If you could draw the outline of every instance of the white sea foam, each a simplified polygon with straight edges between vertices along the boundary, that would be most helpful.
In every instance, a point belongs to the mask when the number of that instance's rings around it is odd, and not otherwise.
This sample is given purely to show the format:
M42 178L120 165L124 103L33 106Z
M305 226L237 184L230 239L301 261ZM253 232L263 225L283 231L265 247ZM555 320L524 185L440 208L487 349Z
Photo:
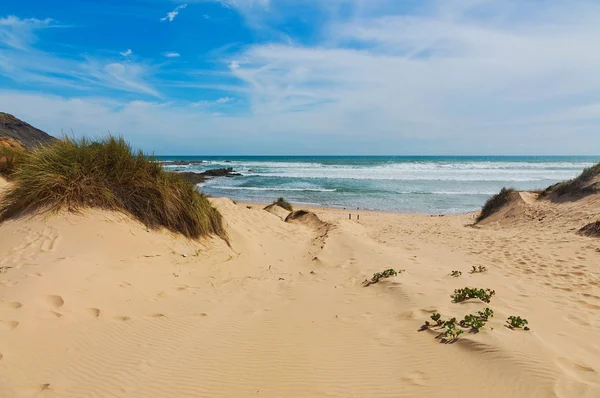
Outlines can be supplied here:
M336 192L336 189L312 188L302 188L280 187L253 187L231 186L209 186L214 189L229 190L238 190L261 191L280 191L303 192Z

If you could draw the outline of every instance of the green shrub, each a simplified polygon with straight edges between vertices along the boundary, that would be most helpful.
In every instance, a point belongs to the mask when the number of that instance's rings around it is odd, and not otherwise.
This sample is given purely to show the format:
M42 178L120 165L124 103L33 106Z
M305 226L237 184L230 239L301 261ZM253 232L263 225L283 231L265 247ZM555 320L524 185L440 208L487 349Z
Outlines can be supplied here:
M470 288L466 287L461 289L455 289L454 293L451 297L455 303L462 302L472 298L477 298L484 302L489 303L493 295L495 295L495 291L488 289L484 289Z
M42 211L56 212L62 209L74 211L87 207L94 207L128 213L149 227L163 227L193 238L214 234L227 239L220 214L194 186L174 173L165 172L158 162L140 152L134 154L130 146L121 138L110 137L97 141L86 139L75 140L66 138L48 146L38 148L25 154L12 175L14 183L7 192L0 206L0 221L31 212Z
M509 202L509 197L511 193L516 192L513 188L502 188L499 193L489 198L484 205L479 215L476 220L477 222L481 221L486 218L495 213L501 208Z
M272 203L275 205L277 205L291 212L293 209L292 205L286 200L282 197L280 197L275 201Z
M525 319L518 316L509 316L507 322L509 326L507 326L511 329L519 328L523 328L525 330L529 330L528 323L529 322Z

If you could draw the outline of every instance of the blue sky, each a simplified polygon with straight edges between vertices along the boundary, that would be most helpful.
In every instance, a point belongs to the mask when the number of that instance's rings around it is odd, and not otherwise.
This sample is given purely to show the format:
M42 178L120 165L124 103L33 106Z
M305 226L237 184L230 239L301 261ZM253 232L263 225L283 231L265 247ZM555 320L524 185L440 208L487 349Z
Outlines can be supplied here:
M3 0L0 12L0 111L8 112L52 134L100 136L109 132L123 135L137 147L160 154L580 154L598 154L600 146L600 51L600 5L597 1L521 0L136 0Z

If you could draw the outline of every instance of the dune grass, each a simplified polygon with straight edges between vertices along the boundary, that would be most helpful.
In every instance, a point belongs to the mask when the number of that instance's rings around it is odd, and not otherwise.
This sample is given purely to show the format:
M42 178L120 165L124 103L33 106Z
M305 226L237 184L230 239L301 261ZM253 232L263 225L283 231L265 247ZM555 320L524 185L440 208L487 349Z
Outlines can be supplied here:
M288 211L293 211L293 207L292 206L285 198L281 197L280 197L275 201L272 203L275 205L277 205Z
M12 176L20 163L22 163L26 153L25 150L17 148L3 147L0 146L0 175L10 180Z
M61 210L77 211L82 208L92 207L125 212L152 228L163 227L191 238L214 234L227 240L220 213L212 207L207 198L198 192L193 184L185 181L175 173L167 173L157 161L141 152L133 153L131 146L121 138L110 137L96 141L84 138L77 140L66 138L48 146L38 148L25 154L11 174L14 183L0 202L0 222L12 217L35 212L55 212Z
M489 198L485 203L479 215L476 220L478 222L488 217L496 212L503 206L509 202L509 197L511 193L516 192L513 188L502 188L499 193Z
M555 184L545 189L539 196L540 199L550 197L559 198L564 195L571 195L574 197L580 197L595 193L600 189L597 184L592 184L592 179L600 175L600 163L588 168L585 168L579 176L573 179Z
M583 227L577 232L581 235L592 237L600 237L600 221L596 221L586 225L586 226Z

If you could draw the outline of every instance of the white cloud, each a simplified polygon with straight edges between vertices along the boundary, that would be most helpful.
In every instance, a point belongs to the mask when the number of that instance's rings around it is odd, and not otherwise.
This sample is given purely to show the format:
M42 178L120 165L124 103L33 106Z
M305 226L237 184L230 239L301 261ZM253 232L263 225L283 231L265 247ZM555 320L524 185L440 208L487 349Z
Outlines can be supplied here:
M20 83L75 89L79 91L108 89L160 97L158 91L147 82L152 68L147 65L128 61L124 63L116 62L111 59L101 59L90 57L86 57L82 59L61 57L38 49L33 45L38 39L36 31L43 28L51 27L52 20L22 19L12 16L0 20L0 74ZM132 53L131 48L119 54L124 57L129 57Z
M169 12L168 12L166 16L160 19L162 21L167 21L172 22L178 14L179 14L180 10L185 9L187 6L187 4L183 4L181 5L176 7L173 11Z
M34 32L40 29L47 28L53 22L50 18L42 20L31 18L21 19L15 16L9 16L4 18L0 18L0 44L15 49L26 50L38 39Z
M167 52L163 53L163 55L168 58L173 58L180 57L180 54L176 52Z
M391 0L334 0L319 3L315 0L261 3L240 0L226 3L240 11L255 29L263 29L260 42L244 47L234 46L212 56L222 62L222 71L187 73L185 79L157 82L157 72L151 64L97 60L76 61L57 58L47 53L0 49L0 73L20 81L77 87L91 92L100 87L124 91L132 95L161 97L158 87L219 92L213 99L192 103L186 98L168 98L165 103L142 101L111 102L108 97L91 99L88 91L66 98L0 91L0 108L11 110L50 129L74 127L78 132L91 134L108 130L124 133L133 140L165 151L165 131L178 137L169 144L193 153L192 142L210 142L211 148L197 147L198 151L218 150L281 153L283 148L325 153L413 153L418 146L421 153L590 153L600 148L600 106L598 102L600 55L595 49L600 39L600 4L584 1L544 0L544 7L516 0L431 0L415 11L397 8L399 2ZM292 34L292 40L266 35L289 19L303 19L303 13L319 14L310 20L326 21L315 27L310 39ZM37 115L36 109L45 106L49 109ZM34 43L35 35L21 42ZM63 126L64 120L74 120L72 125ZM215 118L214 110L227 113ZM50 109L66 118L52 116Z

